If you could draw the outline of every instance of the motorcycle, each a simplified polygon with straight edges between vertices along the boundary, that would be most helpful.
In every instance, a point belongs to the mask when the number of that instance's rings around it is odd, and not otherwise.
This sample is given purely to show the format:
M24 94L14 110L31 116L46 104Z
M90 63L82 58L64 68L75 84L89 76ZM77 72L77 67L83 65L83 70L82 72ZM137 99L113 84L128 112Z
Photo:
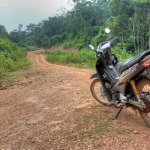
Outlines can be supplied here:
M90 49L96 52L96 57L98 58L96 64L96 73L93 74L90 78L90 79L94 79L91 84L90 86L90 90L94 98L100 103L104 105L110 106L114 106L119 109L117 113L113 119L117 119L124 107L130 107L136 110L138 110L141 117L149 128L150 126L150 50L145 51L134 57L124 62L118 62L116 55L115 55L111 53L111 49L115 44L116 39L117 41L117 37L113 38L113 39L103 42L99 44L96 50L95 49L92 45L88 45Z

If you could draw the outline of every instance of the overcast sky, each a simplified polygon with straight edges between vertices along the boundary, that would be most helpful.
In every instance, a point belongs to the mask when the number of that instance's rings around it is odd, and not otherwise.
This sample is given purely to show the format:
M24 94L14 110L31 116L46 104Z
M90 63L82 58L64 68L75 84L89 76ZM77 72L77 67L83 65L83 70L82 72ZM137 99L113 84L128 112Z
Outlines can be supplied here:
M16 7L16 6L28 8L32 8L37 10L47 15L52 15L56 13L56 10L60 8L60 7L64 7L70 9L71 7L69 3L68 5L68 0L0 0L0 7Z
M0 0L0 24L4 25L8 31L10 31L17 27L18 24L22 24L25 26L30 23L37 23L43 20L48 18L49 16L53 16L58 13L58 10L62 7L63 7L69 10L70 8L71 10L71 2L68 3L69 0L4 0ZM33 22L32 20L33 18ZM73 0L70 0L71 1Z

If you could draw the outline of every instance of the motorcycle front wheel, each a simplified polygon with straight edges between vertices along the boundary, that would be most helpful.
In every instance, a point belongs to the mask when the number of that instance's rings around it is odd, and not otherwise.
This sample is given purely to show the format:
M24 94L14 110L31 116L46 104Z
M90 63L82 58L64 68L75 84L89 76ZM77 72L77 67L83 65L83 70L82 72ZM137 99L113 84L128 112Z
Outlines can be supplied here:
M140 115L148 127L150 127L150 101L145 99L144 101L143 97L148 97L146 98L150 99L150 80L148 79L144 79L140 81L137 86L138 91L140 95L140 97L144 102L146 106L146 109L144 111L140 110L139 111Z
M94 79L96 80L93 80L90 86L90 90L93 97L100 103L104 105L108 105L107 106L111 104L110 100L109 102L108 99L107 100L106 95L100 82L99 79ZM105 83L106 87L110 88L109 87L109 84Z

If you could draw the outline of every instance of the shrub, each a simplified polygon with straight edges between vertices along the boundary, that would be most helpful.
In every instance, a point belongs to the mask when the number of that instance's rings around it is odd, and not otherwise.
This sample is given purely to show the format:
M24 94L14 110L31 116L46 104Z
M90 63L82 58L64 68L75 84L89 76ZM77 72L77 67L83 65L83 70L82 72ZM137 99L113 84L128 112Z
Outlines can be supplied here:
M4 39L0 39L0 80L1 80L6 76L8 75L8 72L15 71L19 69L23 69L28 67L30 64L30 62L25 58L26 54L26 52L21 48L17 46L18 45L8 40Z
M58 64L71 65L78 67L85 68L95 68L95 64L97 59L95 57L95 52L85 49L80 50L82 51L77 52L65 51L61 51L57 50L57 51L50 52L47 58L48 61L54 63ZM120 48L121 47L116 46L116 47L112 49L112 54L114 54L119 58L117 59L121 62L126 60L134 56L126 52L127 51Z
M64 51L60 51L59 50L51 52L50 51L48 58L47 56L47 60L53 63L62 64L68 65L72 65L77 67L86 68L94 68L96 60L95 55L92 51L88 50L82 50L79 52Z
M124 48L119 44L118 44L112 48L112 54L114 54L119 58L117 59L121 62L126 60L134 56L130 53L128 52L127 52L125 48Z
M63 45L64 48L66 49L72 47L73 47L73 46L72 42L65 42Z

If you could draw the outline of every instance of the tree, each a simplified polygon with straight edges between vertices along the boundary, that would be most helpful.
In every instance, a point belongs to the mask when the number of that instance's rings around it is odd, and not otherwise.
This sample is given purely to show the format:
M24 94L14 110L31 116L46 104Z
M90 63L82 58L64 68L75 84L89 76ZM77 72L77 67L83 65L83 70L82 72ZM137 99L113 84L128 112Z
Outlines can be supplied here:
M10 40L16 43L19 43L19 39L18 32L17 30L12 30L14 31L10 32L9 36Z
M150 39L149 35L150 29L150 2L146 0L133 0L135 1L134 4L135 4L134 7L135 11L133 21L134 36L136 49L146 49L150 48Z
M18 31L13 31L10 35L12 39L17 42L23 41L30 45L33 45L41 47L50 47L54 45L65 43L66 47L71 46L79 47L81 48L86 46L90 43L94 41L95 44L105 39L105 36L103 30L106 26L111 28L111 35L109 35L109 38L116 36L119 38L119 42L121 42L122 47L130 51L145 49L147 49L150 45L150 4L149 0L89 0L91 1L85 0L72 0L74 4L73 9L69 11L65 11L62 9L61 13L53 17L49 17L48 19L44 20L37 24L29 24L26 29L23 33L21 23L18 27ZM19 40L16 39L18 35Z
M4 26L2 25L0 25L0 38L8 38L8 34Z
M112 30L114 35L116 34L122 43L125 43L126 39L128 39L130 35L130 21L133 16L134 12L133 8L133 4L132 4L131 0L112 0L110 4L110 7L112 15L114 18L112 23L113 27L112 25Z
M113 34L115 34L119 37L120 41L126 45L128 44L129 48L127 49L129 50L133 49L131 45L135 46L134 47L134 50L147 49L149 44L148 43L148 34L150 26L149 17L148 18L150 11L150 2L146 0L112 0L110 4L110 7L112 15L111 18L114 17L110 26L111 26L113 30Z

